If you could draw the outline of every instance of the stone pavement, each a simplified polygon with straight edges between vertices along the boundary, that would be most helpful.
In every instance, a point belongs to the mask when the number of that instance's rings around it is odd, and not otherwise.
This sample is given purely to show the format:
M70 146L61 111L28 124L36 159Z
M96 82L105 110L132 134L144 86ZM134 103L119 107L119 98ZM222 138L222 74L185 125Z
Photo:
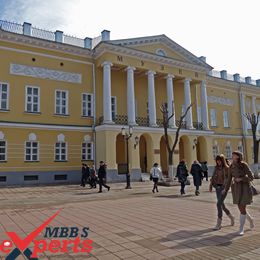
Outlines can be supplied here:
M97 194L97 190L92 190L75 185L63 186L27 187L0 188L0 243L7 238L6 231L15 231L21 238L25 237L48 218L60 209L59 215L51 222L51 226L74 226L83 227L87 225L90 229L89 238L94 241L92 253L63 253L55 254L47 253L40 255L39 259L91 259L109 260L126 259L130 260L149 259L215 259L260 259L260 195L254 198L256 202L249 208L256 221L256 228L252 231L247 230L245 236L239 238L236 234L238 227L238 210L231 203L231 193L227 198L226 203L236 218L236 223L234 227L229 226L228 218L224 218L224 227L219 231L212 231L216 218L215 194L207 191L208 183L204 181L201 196L197 197L193 194L194 189L191 185L187 187L187 194L183 198L179 194L179 187L159 187L160 192L156 194L151 193L152 182L132 183L133 190L124 190L124 184L111 184L111 191ZM260 181L255 181L258 187L260 189ZM36 238L43 239L43 233ZM1 253L1 257L5 260L5 254ZM23 255L16 259L26 259Z

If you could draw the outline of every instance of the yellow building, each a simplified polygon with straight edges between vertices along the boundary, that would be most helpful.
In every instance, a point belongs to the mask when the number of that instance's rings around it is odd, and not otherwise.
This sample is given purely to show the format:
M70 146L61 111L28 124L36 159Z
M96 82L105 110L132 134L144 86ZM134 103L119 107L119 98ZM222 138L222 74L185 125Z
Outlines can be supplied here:
M230 75L225 71L218 72L206 63L205 57L197 57L164 35L121 40L110 40L110 31L103 30L100 37L80 39L65 35L61 31L51 32L34 28L30 23L18 24L0 21L0 185L13 184L71 182L79 181L82 161L98 164L100 160L106 161L108 168L108 181L125 180L125 175L120 174L119 166L126 161L125 142L121 134L122 127L133 126L133 135L129 144L129 157L132 180L139 180L142 172L147 172L154 162L159 162L164 172L167 172L167 153L163 138L162 115L159 108L161 104L167 102L169 111L176 111L171 123L170 135L173 140L181 113L189 104L193 104L192 108L186 116L177 150L174 156L175 167L179 160L185 158L190 167L193 160L206 161L212 167L216 153L223 153L230 157L232 151L238 149L244 152L247 161L252 164L252 139L248 123L242 115L246 112L260 112L260 80L254 81L249 77L243 78L238 74Z

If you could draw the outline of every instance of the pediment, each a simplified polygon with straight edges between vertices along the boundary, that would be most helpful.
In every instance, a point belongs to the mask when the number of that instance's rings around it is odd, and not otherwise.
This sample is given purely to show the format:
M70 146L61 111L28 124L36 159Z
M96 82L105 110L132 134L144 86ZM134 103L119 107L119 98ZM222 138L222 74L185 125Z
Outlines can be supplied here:
M201 66L210 70L213 68L201 59L190 52L169 38L164 35L157 35L159 36L154 36L135 38L111 41L112 44L114 44L131 48L137 50L163 57L172 59L196 65Z

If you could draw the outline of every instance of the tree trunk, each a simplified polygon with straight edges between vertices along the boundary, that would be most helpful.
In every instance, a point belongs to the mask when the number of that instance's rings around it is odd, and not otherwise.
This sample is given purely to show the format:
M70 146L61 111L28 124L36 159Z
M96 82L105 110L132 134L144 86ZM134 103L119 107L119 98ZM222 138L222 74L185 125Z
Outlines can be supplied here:
M174 168L173 163L173 155L174 151L168 151L168 177L171 179L169 180L173 180L174 176L173 169Z
M253 146L254 160L254 164L258 164L259 148L259 143L257 139L256 134L257 133L253 132Z

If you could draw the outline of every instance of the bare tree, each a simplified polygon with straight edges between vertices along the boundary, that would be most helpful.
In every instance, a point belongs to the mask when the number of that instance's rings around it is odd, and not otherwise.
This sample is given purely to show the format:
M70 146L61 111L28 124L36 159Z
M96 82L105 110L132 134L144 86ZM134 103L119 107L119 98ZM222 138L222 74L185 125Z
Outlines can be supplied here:
M176 130L175 139L172 146L170 144L168 132L169 124L170 120L173 118L174 114L174 111L170 116L169 113L167 103L165 103L161 105L160 109L161 113L162 111L163 117L164 139L168 153L168 164L169 176L172 176L173 174L173 158L174 152L178 143L179 139L180 132L185 118L189 110L191 109L192 105L191 103L188 107L187 107L185 111L180 117L179 123Z
M257 140L257 129L259 121L260 113L259 111L257 114L257 115L254 113L246 113L245 116L249 122L251 126L252 133L253 139L253 148L254 160L254 164L258 164L259 158L258 160L259 152L259 144L260 140Z

